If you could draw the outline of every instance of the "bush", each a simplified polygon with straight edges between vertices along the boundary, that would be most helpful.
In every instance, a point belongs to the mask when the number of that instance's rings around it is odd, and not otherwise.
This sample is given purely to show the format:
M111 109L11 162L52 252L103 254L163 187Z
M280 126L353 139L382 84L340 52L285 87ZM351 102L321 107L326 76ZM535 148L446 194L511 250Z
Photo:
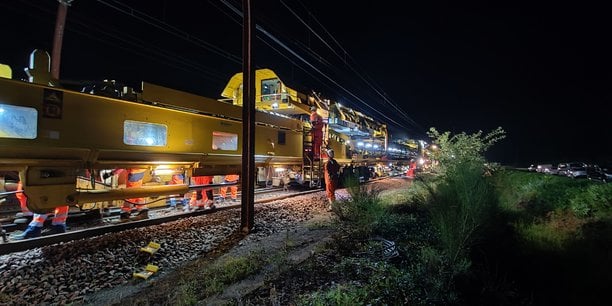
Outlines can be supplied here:
M353 185L347 187L352 198L337 201L332 205L334 214L338 217L340 230L348 232L352 236L357 239L365 239L371 237L381 226L388 216L388 212L384 205L381 201L378 196L380 192L378 190L369 188L364 185Z
M432 222L438 229L442 246L452 262L459 262L465 259L470 248L483 239L490 222L494 219L497 211L496 197L493 186L482 173L482 164L467 161L461 165L462 171L448 171L445 180L439 183L431 204Z

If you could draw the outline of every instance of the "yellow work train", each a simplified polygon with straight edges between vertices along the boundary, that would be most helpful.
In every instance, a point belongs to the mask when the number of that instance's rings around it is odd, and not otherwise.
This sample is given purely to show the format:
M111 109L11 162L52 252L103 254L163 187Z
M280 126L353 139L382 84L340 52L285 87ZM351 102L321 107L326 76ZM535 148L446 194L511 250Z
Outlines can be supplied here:
M68 204L75 205L137 197L150 197L188 193L190 184L167 185L172 174L181 173L187 178L206 175L214 176L240 172L242 159L242 74L238 73L230 79L222 94L223 99L212 99L144 82L138 93L125 88L111 97L62 88L46 77L30 78L30 82L12 79L9 67L0 66L0 111L0 173L17 172L28 200L28 208L35 212L48 212L56 207ZM323 160L313 158L309 119L310 107L315 106L326 121L324 147L334 149L340 163L372 163L382 161L388 148L386 126L364 115L313 95L301 94L286 86L271 70L264 69L256 71L256 110L255 159L259 170L255 177L261 182L288 175L301 184L317 185ZM144 186L140 188L120 188L102 183L100 173L107 169L118 168L148 168Z

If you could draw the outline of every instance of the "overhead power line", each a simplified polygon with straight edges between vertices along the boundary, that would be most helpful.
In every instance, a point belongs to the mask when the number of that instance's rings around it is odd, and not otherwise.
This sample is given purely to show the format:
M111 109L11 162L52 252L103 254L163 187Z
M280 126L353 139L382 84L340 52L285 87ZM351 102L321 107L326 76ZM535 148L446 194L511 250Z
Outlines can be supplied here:
M389 122L397 126L403 127L407 129L411 129L405 126L394 119L389 117L378 109L370 105L362 99L345 87L340 84L296 52L269 32L265 30L262 26L257 24L256 27L257 30L273 41L300 61L311 69L315 71L329 81L346 93L370 109ZM242 17L242 12L227 1L225 0L219 0L227 7L235 13Z
M120 12L130 16L173 35L193 43L233 62L238 64L242 64L242 58L223 49L190 34L184 31L170 25L156 18L135 9L116 0L97 0L98 2L103 4Z
M298 0L302 7L307 11L309 15L324 31L333 41L338 48L342 50L345 56L344 57L337 53L335 49L319 34L309 25L290 7L282 0L280 0L284 7L290 12L331 51L337 57L344 62L346 66L379 95L383 100L397 111L403 118L407 120L413 125L423 131L424 129L415 121L393 102L388 98L386 94L379 89L380 88L367 74L365 78L360 71L358 71L347 61L346 56L356 64L354 60L341 44L334 37L303 4Z

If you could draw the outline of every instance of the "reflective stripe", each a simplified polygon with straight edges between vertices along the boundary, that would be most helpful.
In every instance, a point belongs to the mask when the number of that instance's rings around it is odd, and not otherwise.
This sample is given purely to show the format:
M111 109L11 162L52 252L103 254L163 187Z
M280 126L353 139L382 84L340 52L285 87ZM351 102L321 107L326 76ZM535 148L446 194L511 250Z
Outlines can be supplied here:
M66 221L68 216L69 206L63 206L61 207L57 207L54 212L54 217L52 221L52 225L61 225L66 224Z
M237 186L230 186L230 192L232 200L237 198L237 190L238 190ZM221 187L219 191L220 196L224 198L226 197L228 187Z
M143 183L144 175L147 170L145 169L128 169L128 178L126 183L126 187L129 188L142 187ZM146 199L142 198L132 198L127 200L133 203L144 203Z
M128 176L127 187L137 187L136 184L138 184L137 186L142 186L142 180L144 179L144 175L146 171L146 169L128 169ZM130 182L131 183L133 184L130 186Z
M42 227L43 227L44 223L45 222L47 218L47 214L34 214L32 221L29 224L29 226Z

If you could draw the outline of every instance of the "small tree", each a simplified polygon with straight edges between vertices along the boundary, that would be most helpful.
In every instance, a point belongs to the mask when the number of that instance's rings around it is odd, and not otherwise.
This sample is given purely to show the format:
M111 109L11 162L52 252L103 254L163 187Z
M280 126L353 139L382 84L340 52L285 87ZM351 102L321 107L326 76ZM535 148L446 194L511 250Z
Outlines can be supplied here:
M433 127L428 131L428 135L438 145L439 149L432 152L434 160L438 161L435 166L438 173L445 174L449 171L458 171L457 167L461 167L466 163L474 163L482 165L486 162L484 156L484 152L497 142L505 138L505 131L500 127L483 136L483 132L479 131L471 135L464 132L453 135L449 132L440 133Z
M432 220L438 230L443 250L449 257L451 264L466 267L467 257L467 250L483 237L484 230L492 220L496 211L497 205L493 186L484 175L486 161L483 153L495 143L505 137L505 131L500 127L485 135L480 131L471 135L464 132L452 136L450 132L439 133L435 128L431 128L428 134L440 148L433 152L433 158L438 161L436 172L440 174L436 179L426 184L431 194L431 203Z

